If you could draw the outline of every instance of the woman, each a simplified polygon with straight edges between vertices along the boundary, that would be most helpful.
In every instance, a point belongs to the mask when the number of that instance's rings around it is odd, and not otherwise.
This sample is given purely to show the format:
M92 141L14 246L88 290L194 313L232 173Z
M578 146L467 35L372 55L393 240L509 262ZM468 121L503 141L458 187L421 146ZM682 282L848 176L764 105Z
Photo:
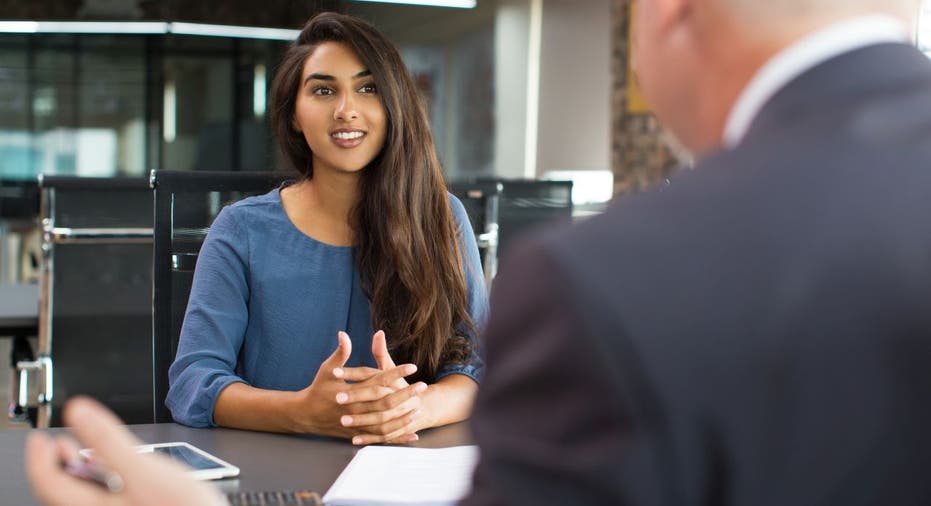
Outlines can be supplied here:
M284 153L302 177L266 195L243 200L225 209L218 215L201 250L176 358L170 370L170 390L166 402L177 422L195 426L224 426L256 430L308 433L352 438L353 444L404 443L416 440L418 430L468 418L482 364L475 351L476 326L485 319L487 301L474 237L462 204L446 192L426 117L412 80L394 46L371 25L346 15L323 13L310 20L285 55L270 91L271 120Z

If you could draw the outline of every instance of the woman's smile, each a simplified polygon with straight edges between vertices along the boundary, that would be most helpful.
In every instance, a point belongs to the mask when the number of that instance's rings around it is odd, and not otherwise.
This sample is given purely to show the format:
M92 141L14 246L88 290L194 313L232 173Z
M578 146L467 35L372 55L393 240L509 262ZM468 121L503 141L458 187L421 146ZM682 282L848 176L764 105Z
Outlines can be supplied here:
M359 146L364 140L367 133L362 130L341 128L331 133L331 138L336 145L342 148L349 149Z

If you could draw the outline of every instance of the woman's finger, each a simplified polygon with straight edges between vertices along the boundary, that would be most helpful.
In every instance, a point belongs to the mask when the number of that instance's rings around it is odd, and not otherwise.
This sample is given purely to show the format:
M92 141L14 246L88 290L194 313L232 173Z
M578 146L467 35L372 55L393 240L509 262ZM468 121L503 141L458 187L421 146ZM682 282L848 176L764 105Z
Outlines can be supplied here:
M337 393L335 399L338 404L348 404L373 401L381 399L396 392L392 388L380 385L367 385L355 388L351 388Z
M348 414L360 414L386 411L394 408L411 398L420 396L428 387L424 382L419 382L399 390L394 390L386 395L365 402L353 401L347 400L351 398L349 392L342 392L337 395L337 402L342 399L341 394L346 394L346 402Z
M386 341L386 336L384 331L380 330L373 335L372 346L372 351L379 369L386 370L396 366L388 351Z
M416 410L420 407L421 403L420 399L417 394L409 395L387 409L380 409L373 411L347 415L343 415L340 420L342 425L346 427L374 427L386 424L401 417L406 414ZM395 429L385 429L375 430L363 429L364 432L368 431L383 434Z
M359 382L364 382L382 373L383 371L379 369L362 366L364 367L343 367L334 369L334 375L337 377L346 381Z
M338 344L336 349L321 365L319 369L322 372L331 371L333 375L339 378L340 376L338 371L343 367L350 357L352 348L350 339L347 333L340 331L337 336Z
M383 434L368 432L364 432L353 437L352 442L355 445L362 445L386 443L393 441L398 441L411 442L407 440L415 440L409 436L416 436L416 431L419 427L418 421L418 414L413 412L408 415L392 423L390 429L387 433Z

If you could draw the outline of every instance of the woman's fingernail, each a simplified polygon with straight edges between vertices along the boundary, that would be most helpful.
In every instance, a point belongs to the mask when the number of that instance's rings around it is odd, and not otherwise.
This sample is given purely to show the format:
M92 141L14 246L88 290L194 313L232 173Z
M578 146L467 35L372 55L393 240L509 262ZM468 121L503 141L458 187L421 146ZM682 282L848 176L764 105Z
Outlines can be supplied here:
M341 424L344 426L348 426L352 425L353 420L351 416L346 415L341 417Z
M414 389L417 394L422 393L427 390L428 386L424 383L423 382L419 382L415 385Z
M342 378L344 376L344 372L342 368L334 368L333 371L333 375L338 378Z
M358 436L352 438L352 444L359 445L363 443L363 441L362 437Z
M416 365L412 364L407 364L404 369L404 373L408 375L415 373L417 369Z
M413 434L409 439L409 442L413 442L419 440L419 436L417 434Z
M336 395L336 402L340 404L347 402L349 397L347 393L343 392L341 392Z

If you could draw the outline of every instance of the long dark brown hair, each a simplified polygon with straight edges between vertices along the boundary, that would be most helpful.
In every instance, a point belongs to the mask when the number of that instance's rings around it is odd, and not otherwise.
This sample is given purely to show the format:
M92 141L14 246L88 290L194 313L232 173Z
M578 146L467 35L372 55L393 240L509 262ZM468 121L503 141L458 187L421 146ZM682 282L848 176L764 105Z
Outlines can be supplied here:
M270 90L270 118L282 150L296 170L308 179L313 177L312 152L302 133L292 128L304 62L323 42L339 42L350 47L373 76L377 92L386 112L387 125L385 142L380 154L361 172L360 199L351 213L355 258L364 290L371 300L372 328L385 330L389 349L396 363L411 362L418 366L417 380L433 381L441 363L465 362L472 350L472 341L466 336L476 330L469 315L465 270L457 238L458 230L450 209L446 189L425 111L412 79L395 46L369 23L350 16L326 11L311 18L285 53Z

